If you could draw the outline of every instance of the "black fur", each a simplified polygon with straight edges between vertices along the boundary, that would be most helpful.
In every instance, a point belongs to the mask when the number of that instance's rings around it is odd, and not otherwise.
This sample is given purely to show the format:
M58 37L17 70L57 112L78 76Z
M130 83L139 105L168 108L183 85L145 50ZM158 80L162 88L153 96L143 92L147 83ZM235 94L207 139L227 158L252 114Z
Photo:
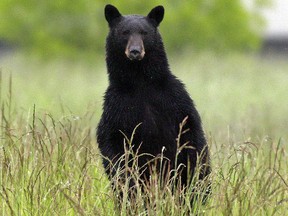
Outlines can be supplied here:
M182 84L170 71L162 40L157 28L164 16L164 9L161 5L155 8L146 16L132 15L122 16L114 6L107 5L105 9L105 15L110 27L110 31L107 38L106 45L106 60L109 78L109 86L106 92L104 102L103 113L97 131L97 139L101 153L103 156L103 163L107 173L111 179L115 174L115 170L109 165L109 160L115 163L124 153L124 136L120 131L130 137L134 128L140 123L141 124L136 131L133 142L135 150L139 148L139 153L148 153L156 157L161 154L164 146L164 156L168 158L170 169L174 169L176 150L177 146L176 141L179 131L179 125L185 117L188 117L187 123L184 128L190 130L181 136L181 144L188 143L189 148L184 148L178 156L177 166L181 163L186 166L181 173L181 181L182 185L187 185L188 177L188 173L193 174L196 164L197 158L203 150L203 157L200 163L204 165L200 177L202 179L210 173L209 158L208 150L199 115L190 97ZM125 50L132 35L141 36L145 51L144 58L140 61L131 61L125 54ZM146 155L137 159L140 167L153 158ZM142 179L149 179L150 172L148 168L143 174Z

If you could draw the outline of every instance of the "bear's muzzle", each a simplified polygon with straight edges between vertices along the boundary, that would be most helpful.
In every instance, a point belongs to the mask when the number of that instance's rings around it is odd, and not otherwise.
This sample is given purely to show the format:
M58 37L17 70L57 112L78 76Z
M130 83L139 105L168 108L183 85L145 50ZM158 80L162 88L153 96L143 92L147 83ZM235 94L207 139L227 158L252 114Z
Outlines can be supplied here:
M143 41L140 35L131 35L129 38L126 48L125 53L128 58L133 61L133 60L137 60L139 61L143 59L145 54L145 51Z

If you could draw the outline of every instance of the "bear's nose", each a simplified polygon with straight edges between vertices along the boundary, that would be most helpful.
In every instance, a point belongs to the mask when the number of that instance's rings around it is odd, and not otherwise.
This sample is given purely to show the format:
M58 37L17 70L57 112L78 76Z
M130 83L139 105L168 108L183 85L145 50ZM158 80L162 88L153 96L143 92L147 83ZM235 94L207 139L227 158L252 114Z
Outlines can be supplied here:
M145 54L144 45L142 39L139 35L131 35L129 39L126 48L125 53L127 57L131 60L142 60Z
M141 51L140 52L141 48L139 47L135 47L131 48L129 52L130 54L130 58L134 59L138 59L140 57Z

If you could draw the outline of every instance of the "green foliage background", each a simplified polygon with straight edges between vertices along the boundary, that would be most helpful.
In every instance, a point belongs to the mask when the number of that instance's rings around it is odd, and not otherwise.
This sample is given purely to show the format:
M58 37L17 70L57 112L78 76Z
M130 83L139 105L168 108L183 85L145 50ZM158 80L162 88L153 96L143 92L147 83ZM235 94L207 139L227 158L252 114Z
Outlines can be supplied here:
M116 0L107 1L103 0L42 0L38 1L34 0L5 0L0 2L0 39L9 41L29 50L36 51L44 56L62 55L66 56L81 52L103 53L105 39L108 29L103 10L106 3L113 4L118 7L122 14L129 14L134 13L146 15L153 7L160 4L165 6L166 11L164 21L160 26L160 30L162 34L167 48L171 51L177 51L192 47L195 51L205 49L218 51L229 50L250 50L256 49L259 45L259 36L255 27L259 25L260 20L258 15L248 11L243 5L241 0L208 0L176 1L172 0L164 1L157 0L153 1L148 0L144 1L125 0L120 2ZM261 0L252 0L257 4L261 4Z

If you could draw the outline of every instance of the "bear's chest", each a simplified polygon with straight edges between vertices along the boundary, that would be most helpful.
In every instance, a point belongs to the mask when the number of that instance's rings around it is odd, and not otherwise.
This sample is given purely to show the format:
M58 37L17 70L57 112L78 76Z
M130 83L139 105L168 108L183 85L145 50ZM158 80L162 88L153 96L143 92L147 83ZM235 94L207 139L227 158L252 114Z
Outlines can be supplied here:
M141 92L137 94L129 95L130 94L119 96L118 100L120 99L117 106L119 107L117 116L118 124L118 128L127 134L125 135L129 136L137 125L140 124L139 128L137 128L138 133L143 137L163 136L163 134L168 133L167 128L174 129L174 125L176 121L175 118L177 111L177 105L174 99L168 96L166 92L160 91L156 92L152 89L151 91Z
M133 144L136 150L141 143L141 152L147 152L155 154L161 153L162 149L165 148L167 152L172 154L175 150L177 134L179 129L178 118L180 112L177 106L177 100L163 92L155 92L151 91L150 94L133 95L132 97L127 96L121 100L121 109L118 110L118 121L117 130L125 134L126 137L131 138L133 133Z

